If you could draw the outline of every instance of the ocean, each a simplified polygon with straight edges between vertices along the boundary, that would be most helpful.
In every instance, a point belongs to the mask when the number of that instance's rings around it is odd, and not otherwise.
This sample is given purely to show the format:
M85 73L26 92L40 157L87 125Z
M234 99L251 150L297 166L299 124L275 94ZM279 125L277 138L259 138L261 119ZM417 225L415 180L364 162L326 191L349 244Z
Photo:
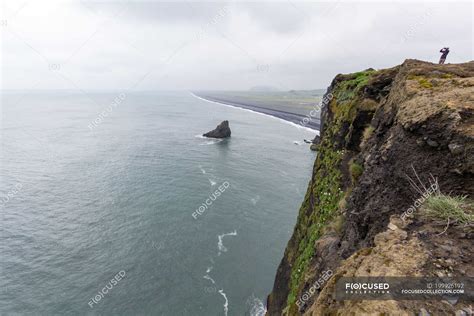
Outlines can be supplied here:
M139 92L11 91L2 94L1 146L0 157L1 178L0 293L0 314L75 315L263 315L266 296L271 291L276 271L291 233L310 178L315 155L302 140L314 138L315 132L272 117L199 99L188 92ZM233 136L226 140L205 139L199 135L212 129L223 120L229 120Z

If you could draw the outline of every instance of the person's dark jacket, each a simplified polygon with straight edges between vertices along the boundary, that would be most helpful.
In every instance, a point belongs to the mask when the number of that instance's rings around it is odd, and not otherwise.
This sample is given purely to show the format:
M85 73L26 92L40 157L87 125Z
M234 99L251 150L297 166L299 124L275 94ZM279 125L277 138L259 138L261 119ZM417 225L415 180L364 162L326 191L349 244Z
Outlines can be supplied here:
M442 52L441 59L446 59L447 56L449 52L449 48L444 48L440 50L441 54Z

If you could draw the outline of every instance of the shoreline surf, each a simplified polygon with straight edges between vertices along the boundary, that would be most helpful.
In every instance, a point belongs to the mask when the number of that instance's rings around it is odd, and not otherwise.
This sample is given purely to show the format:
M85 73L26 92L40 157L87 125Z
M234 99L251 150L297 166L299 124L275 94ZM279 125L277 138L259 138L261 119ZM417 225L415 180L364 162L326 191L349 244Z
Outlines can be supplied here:
M306 129L319 134L320 124L319 119L315 118L311 118L310 122L304 126L300 124L304 118L308 118L309 116L305 116L298 114L285 111L275 110L255 105L232 101L222 99L206 95L201 95L190 91L191 95L201 100L244 110L263 115L277 119L290 124L298 128Z

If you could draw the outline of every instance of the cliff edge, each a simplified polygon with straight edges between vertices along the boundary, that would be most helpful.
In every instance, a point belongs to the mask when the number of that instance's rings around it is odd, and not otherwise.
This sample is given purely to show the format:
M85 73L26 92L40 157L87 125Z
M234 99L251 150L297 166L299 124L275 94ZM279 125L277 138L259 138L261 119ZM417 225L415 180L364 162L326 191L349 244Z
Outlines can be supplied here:
M474 62L440 65L414 60L406 60L403 64L389 69L377 70L369 69L358 73L335 76L325 96L332 100L322 110L321 139L311 178L293 233L277 271L273 289L267 300L267 315L298 315L419 314L429 315L467 313L469 308L464 302L430 301L337 301L334 297L335 281L342 276L474 276L473 234L474 152Z

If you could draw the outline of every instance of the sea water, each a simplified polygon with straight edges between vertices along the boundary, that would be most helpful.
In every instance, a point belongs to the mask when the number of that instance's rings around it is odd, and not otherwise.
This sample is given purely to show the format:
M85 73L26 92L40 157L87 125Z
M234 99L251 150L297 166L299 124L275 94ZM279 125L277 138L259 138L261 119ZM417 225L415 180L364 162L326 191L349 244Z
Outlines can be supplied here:
M1 213L0 256L0 314L81 315L263 315L266 296L271 292L276 271L291 233L310 177L315 155L302 140L314 138L315 132L286 123L278 119L198 99L188 92L133 92L11 91L2 94L0 170ZM223 120L229 120L233 137L225 140L206 139L198 136L212 129ZM203 203L208 207L197 217L192 215Z

